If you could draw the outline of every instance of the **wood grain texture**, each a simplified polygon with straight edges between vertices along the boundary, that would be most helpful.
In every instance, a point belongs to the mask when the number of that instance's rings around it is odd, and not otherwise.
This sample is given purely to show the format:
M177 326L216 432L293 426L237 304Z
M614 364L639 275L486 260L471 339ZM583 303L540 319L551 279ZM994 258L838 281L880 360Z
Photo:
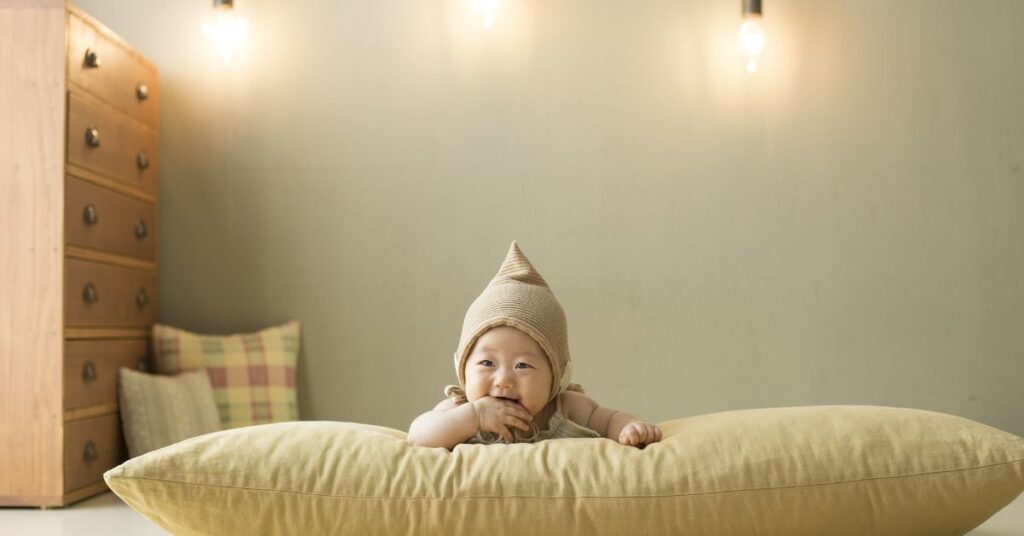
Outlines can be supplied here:
M107 339L125 339L148 338L150 335L150 326L136 328L83 328L65 327L64 334L66 340L84 340Z
M65 319L67 326L92 327L148 326L155 322L157 304L156 274L148 272L68 258L65 262ZM86 286L91 284L96 292L96 301L88 304L84 298ZM144 293L146 301L142 304L138 302L140 292Z
M156 192L151 193L147 192L136 185L129 184L119 180L115 180L106 176L76 165L67 162L66 169L68 176L84 180L88 182L150 204L155 204L157 200Z
M140 362L146 363L147 349L147 339L128 340L65 341L64 395L64 410L71 410L101 405L108 406L117 404L117 386L118 370L122 367L137 369Z
M0 2L0 108L0 253L0 349L0 490L0 504L12 504L11 496L59 497L63 494L61 374L62 330L63 185L65 76L65 14L63 2Z
M70 492L102 481L102 473L116 465L126 457L126 449L119 425L119 418L117 413L65 423L66 439L64 455L65 479L65 492ZM91 444L91 449L87 446Z
M71 92L68 99L68 115L67 148L68 162L107 176L155 196L158 188L158 172L159 150L156 132L142 127L136 122L89 95ZM86 133L90 128L99 133L99 145L94 147L87 142ZM141 168L137 163L140 153L145 153L149 167Z
M124 256L109 253L102 251L85 248L69 244L65 244L65 253L67 258L104 263L142 271L156 272L156 264L152 262Z
M117 368L148 363L149 330L156 316L156 265L158 170L157 137L158 81L155 67L103 26L61 0L0 0L0 165L0 506L63 506L105 490L101 474L127 456L118 421ZM108 56L106 74L68 83L68 34L87 32ZM68 164L68 139L85 144L85 132L71 136L67 117L102 127L101 151L78 159L80 166ZM93 282L101 300L88 306L82 303L83 282ZM94 204L100 218L90 226L84 225L82 204ZM137 99L134 79L145 81L150 98ZM145 151L148 165L139 165L138 152ZM143 234L135 225L141 221L147 227ZM145 301L138 301L139 289L145 290Z
M65 198L65 239L67 244L106 251L152 261L155 257L157 224L155 205L144 203L69 176L66 181ZM84 216L88 208L93 219L89 220Z
M153 129L157 129L159 106L159 88L157 67L135 52L101 24L76 9L71 9L68 21L68 83L95 95L100 99ZM89 67L84 60L88 49L94 51L101 60L99 67ZM147 95L145 99L140 99L137 91L139 84L146 85Z

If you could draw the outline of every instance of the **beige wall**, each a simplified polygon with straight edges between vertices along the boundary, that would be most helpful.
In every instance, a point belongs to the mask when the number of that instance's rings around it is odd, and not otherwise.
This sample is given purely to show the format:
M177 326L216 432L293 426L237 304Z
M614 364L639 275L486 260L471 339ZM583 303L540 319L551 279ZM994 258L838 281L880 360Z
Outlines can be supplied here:
M304 417L376 423L401 428L440 399L442 387L455 378L451 362L465 310L494 273L514 238L555 289L568 315L578 379L598 401L658 420L738 408L823 404L893 405L952 412L1024 435L1024 76L1019 28L1024 1L766 0L769 47L762 72L748 77L735 51L740 1L507 0L492 32L481 32L462 0L306 1L237 0L251 22L251 40L233 65L222 66L199 31L210 2L82 0L78 3L155 60L162 68L161 321L200 331L250 330L293 317L304 323L299 396Z

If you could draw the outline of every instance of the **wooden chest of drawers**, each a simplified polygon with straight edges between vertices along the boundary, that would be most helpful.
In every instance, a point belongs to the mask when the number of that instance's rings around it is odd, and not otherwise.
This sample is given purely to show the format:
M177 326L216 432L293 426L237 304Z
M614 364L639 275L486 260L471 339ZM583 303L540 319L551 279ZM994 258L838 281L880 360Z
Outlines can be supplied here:
M62 0L0 0L0 506L62 506L106 490L102 473L127 458L118 413L117 372L121 367L146 367L150 327L157 317L158 155L159 82L157 68L101 24Z

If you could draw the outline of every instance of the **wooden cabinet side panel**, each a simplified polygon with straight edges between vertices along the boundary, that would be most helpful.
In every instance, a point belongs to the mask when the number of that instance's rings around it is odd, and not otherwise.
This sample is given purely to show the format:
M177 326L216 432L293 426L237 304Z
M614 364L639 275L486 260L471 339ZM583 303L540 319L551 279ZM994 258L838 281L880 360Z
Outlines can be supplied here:
M65 115L65 2L0 0L0 121L0 229L0 421L0 505L23 502L19 497L59 497L64 491L63 475L61 366L63 323L63 174Z

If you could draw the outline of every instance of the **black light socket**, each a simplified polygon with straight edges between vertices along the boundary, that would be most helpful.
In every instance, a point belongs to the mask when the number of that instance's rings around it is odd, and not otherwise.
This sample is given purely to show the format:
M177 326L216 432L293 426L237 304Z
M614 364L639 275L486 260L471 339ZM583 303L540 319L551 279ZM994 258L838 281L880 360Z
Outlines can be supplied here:
M742 4L743 14L746 15L750 14L755 15L762 15L762 0L742 0Z

